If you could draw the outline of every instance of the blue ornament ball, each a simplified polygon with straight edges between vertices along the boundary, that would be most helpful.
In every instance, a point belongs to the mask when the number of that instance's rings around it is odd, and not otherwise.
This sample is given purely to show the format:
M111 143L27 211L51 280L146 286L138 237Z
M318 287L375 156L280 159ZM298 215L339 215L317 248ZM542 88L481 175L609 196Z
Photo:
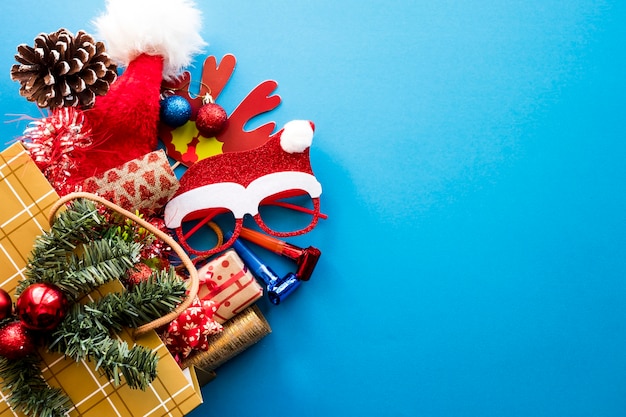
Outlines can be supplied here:
M161 100L160 105L160 121L171 127L175 128L183 125L190 119L192 111L190 103L185 98L176 95L172 95Z

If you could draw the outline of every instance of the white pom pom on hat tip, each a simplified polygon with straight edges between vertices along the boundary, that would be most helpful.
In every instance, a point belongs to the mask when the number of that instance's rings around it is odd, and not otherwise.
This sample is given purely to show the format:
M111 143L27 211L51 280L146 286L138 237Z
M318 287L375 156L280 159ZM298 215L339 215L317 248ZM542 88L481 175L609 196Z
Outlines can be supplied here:
M280 143L283 150L288 153L301 153L311 146L315 128L314 122L307 120L293 120L285 123L280 139Z

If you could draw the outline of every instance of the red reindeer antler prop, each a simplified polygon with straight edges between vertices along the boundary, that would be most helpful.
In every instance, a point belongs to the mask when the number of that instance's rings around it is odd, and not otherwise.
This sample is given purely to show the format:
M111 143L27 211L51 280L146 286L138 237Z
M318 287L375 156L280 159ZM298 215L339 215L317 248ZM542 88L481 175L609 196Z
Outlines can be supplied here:
M275 95L271 95L278 85L275 81L268 80L262 83L252 90L232 113L229 117L228 126L224 131L217 135L217 140L223 143L223 152L227 152L242 151L256 148L268 141L276 126L276 123L270 122L250 131L245 131L245 125L255 117L261 114L272 110L280 104L281 100L279 96Z
M275 122L269 122L249 131L245 130L246 124L254 118L261 114L275 109L281 103L281 98L277 95L271 95L277 88L276 81L268 80L263 82L256 87L245 97L228 118L228 122L223 130L213 138L206 138L199 133L195 125L196 116L199 108L203 105L203 97L208 93L215 100L220 94L233 73L236 62L235 56L229 54L224 56L219 64L213 55L206 58L203 65L200 86L198 94L190 92L191 83L191 73L185 72L176 82L164 84L163 88L183 97L190 102L192 109L190 121L177 129L161 124L159 128L159 136L166 146L167 152L174 159L186 165L191 165L199 160L221 153L240 151L253 149L268 141L276 126Z

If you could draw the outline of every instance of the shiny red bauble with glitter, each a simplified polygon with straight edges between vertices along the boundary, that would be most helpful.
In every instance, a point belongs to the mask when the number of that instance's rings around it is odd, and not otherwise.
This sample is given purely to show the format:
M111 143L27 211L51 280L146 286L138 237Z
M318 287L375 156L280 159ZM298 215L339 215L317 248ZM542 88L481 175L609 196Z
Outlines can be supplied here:
M16 303L16 314L26 328L34 330L48 331L54 329L66 315L68 308L68 301L65 295L59 288L52 284L46 283L35 283L27 287L20 295Z
M228 119L226 111L219 105L213 102L209 102L201 106L198 111L195 123L197 128L201 135L208 138L213 137L217 134L222 131L225 126Z
M22 358L34 352L36 347L33 337L20 321L14 321L0 328L0 356L13 360Z
M0 288L0 320L3 320L11 316L12 312L12 306L13 308L11 296L4 290Z
M127 272L125 282L131 286L137 285L141 283L149 280L152 275L153 271L149 266L143 263L138 263L140 264L135 265L132 269Z

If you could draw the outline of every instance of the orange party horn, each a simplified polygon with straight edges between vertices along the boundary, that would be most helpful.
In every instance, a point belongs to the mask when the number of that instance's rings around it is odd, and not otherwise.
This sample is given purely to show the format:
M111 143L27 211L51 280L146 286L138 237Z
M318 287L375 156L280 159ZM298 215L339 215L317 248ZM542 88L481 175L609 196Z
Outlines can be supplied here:
M302 248L271 236L246 228L242 228L239 236L245 239L277 254L288 257L296 262L298 268L295 274L300 280L305 281L309 280L321 255L321 251L317 248L310 246L307 248Z

